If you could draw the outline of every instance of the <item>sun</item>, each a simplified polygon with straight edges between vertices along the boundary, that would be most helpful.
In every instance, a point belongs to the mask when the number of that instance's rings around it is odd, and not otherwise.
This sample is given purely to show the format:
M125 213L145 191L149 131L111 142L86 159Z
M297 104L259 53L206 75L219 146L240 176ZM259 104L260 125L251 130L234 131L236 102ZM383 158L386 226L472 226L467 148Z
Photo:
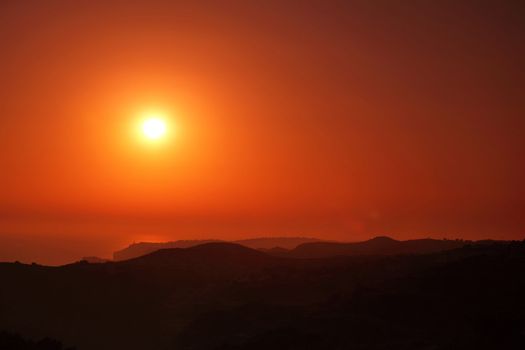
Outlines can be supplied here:
M166 121L162 118L158 117L148 117L143 121L142 126L142 132L144 136L148 139L153 140L157 140L162 138L166 136L167 130L167 125Z

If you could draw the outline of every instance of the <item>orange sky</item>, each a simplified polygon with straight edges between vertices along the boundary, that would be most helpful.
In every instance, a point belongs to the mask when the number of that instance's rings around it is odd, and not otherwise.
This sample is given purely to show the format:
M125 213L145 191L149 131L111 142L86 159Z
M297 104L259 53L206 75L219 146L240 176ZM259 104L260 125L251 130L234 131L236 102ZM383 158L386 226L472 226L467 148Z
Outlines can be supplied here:
M390 1L193 1L6 1L0 3L0 259L62 263L86 255L107 255L135 240L160 240L300 235L343 240L357 240L384 234L398 238L443 237L524 239L525 235L525 130L523 6L519 1L412 1L400 5ZM167 143L152 148L128 132L139 114L148 109L165 110L177 129Z

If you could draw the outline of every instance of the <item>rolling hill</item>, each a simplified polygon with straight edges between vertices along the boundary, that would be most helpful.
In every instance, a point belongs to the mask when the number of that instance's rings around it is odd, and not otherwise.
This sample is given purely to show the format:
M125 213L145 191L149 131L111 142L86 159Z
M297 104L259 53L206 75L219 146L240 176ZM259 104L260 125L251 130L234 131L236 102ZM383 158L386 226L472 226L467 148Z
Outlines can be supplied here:
M161 249L141 257L120 262L90 263L85 261L58 267L9 263L0 263L0 331L20 334L29 341L50 337L79 350L125 349L130 350L184 350L295 349L330 350L351 348L374 350L396 348L410 349L522 349L525 344L525 305L523 298L525 287L525 242L491 242L465 245L455 249L425 254L331 256L326 258L303 258L279 257L232 243L216 242L188 248ZM374 251L407 252L406 248L391 250L384 248L400 244L381 238L365 244L376 247ZM419 241L416 247L429 247Z
M178 241L154 243L152 242L146 242L134 243L124 249L114 252L113 257L114 261L120 261L135 258L161 249L178 248L187 248L208 243L226 242L219 240L178 240ZM301 244L320 241L314 238L294 237L262 237L250 239L238 240L229 243L234 243L254 249L261 249L263 250L278 247L286 249L292 249Z
M426 254L463 247L471 242L459 240L447 240L421 239L402 241L395 240L389 237L378 237L362 242L349 243L329 242L321 242L305 243L298 246L285 255L300 258L320 258L345 255L347 256L364 255L387 255L410 254Z

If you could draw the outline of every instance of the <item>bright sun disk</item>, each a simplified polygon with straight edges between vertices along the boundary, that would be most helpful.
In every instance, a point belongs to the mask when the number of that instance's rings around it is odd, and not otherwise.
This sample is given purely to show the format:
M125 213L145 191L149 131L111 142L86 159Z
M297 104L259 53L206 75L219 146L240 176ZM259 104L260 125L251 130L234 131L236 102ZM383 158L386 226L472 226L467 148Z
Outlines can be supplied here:
M166 134L167 129L165 121L163 119L156 117L150 117L143 122L142 127L142 131L145 136L149 139L154 140L158 139L162 137Z

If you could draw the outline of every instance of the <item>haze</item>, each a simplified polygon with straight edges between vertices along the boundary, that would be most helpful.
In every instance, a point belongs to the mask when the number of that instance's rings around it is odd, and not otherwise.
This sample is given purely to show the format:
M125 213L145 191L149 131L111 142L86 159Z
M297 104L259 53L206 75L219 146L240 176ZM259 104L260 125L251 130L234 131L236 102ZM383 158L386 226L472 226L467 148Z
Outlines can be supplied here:
M67 263L86 255L106 256L134 241L161 241L181 239L238 239L263 236L306 236L329 240L356 241L383 234L402 239L422 237L480 239L523 239L525 235L525 174L524 25L521 2L443 1L412 1L399 5L389 1L199 1L4 1L0 5L0 261ZM142 112L161 111L176 125L176 133L157 145L145 144L130 131Z

